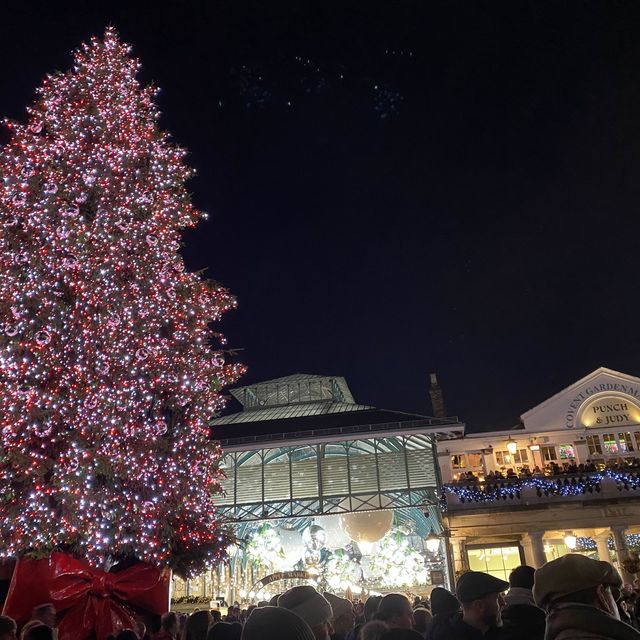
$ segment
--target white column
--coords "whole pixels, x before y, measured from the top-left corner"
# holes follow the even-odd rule
[[[453,549],[454,570],[456,575],[468,570],[469,568],[468,563],[468,559],[466,555],[465,544],[465,537],[452,537],[451,541]]]
[[[611,527],[612,532],[620,570],[624,583],[632,583],[634,579],[634,576],[626,571],[623,566],[622,561],[629,557],[629,551],[626,542],[626,525],[616,525]]]
[[[524,552],[525,564],[529,566],[534,566],[535,564],[533,556],[532,546],[530,538],[526,534],[522,534],[520,542]]]
[[[608,531],[597,535],[594,538],[597,544],[597,548],[598,556],[601,561],[605,561],[611,563],[611,557],[608,545],[610,535]]]
[[[543,541],[544,531],[533,531],[527,533],[531,546],[533,565],[536,569],[544,565],[547,561],[546,555],[544,549],[544,543]]]

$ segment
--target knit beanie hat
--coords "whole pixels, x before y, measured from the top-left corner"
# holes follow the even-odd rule
[[[447,590],[441,587],[435,587],[430,594],[430,602],[432,615],[454,613],[460,610],[460,604],[457,598]]]
[[[330,603],[318,592],[312,586],[297,586],[288,590],[281,595],[278,600],[278,606],[292,611],[299,616],[311,627],[319,625],[330,621],[333,617],[333,612]]]
[[[307,624],[298,616],[289,610],[279,607],[268,606],[254,609],[249,616],[242,631],[241,640],[315,640],[313,633]]]
[[[333,619],[336,619],[342,615],[353,611],[353,607],[352,603],[348,599],[342,598],[333,594],[328,592],[322,593],[331,606],[333,613]]]

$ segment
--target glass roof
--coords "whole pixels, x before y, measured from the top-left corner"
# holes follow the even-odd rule
[[[308,403],[329,402],[356,404],[344,378],[342,377],[301,374],[296,374],[230,390],[231,394],[242,404],[245,411],[270,407],[295,405]]]

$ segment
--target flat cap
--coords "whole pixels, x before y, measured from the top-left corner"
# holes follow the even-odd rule
[[[622,580],[618,572],[610,563],[591,559],[581,554],[568,554],[544,565],[535,572],[533,592],[534,600],[539,607],[546,608],[557,599],[588,588],[603,585],[620,588],[622,584]]]
[[[484,572],[477,572],[471,571],[461,575],[456,585],[456,594],[459,601],[463,603],[468,603],[493,593],[500,593],[509,589],[509,583]]]

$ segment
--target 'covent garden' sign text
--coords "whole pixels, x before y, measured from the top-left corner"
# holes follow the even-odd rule
[[[618,383],[601,383],[587,386],[571,400],[566,415],[566,428],[591,428],[610,427],[614,428],[640,425],[640,389],[635,386]]]

